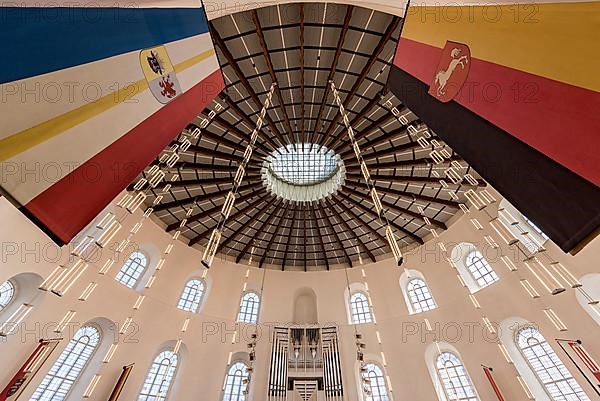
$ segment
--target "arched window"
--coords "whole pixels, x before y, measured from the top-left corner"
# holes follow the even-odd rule
[[[0,311],[2,311],[13,299],[15,292],[15,287],[11,281],[4,281],[0,286]]]
[[[356,292],[351,295],[350,302],[350,310],[353,324],[369,323],[372,322],[372,317],[368,300],[365,294],[361,292]]]
[[[437,308],[436,304],[433,298],[425,281],[419,278],[414,278],[409,281],[407,287],[408,296],[412,306],[413,313],[418,313],[427,311]]]
[[[467,372],[460,359],[454,354],[450,352],[441,352],[436,360],[436,369],[440,380],[443,385],[445,395],[448,401],[478,401],[479,399],[471,380]]]
[[[187,282],[182,293],[177,306],[180,309],[193,313],[197,312],[205,290],[205,285],[203,281],[196,279],[192,279]]]
[[[100,341],[100,334],[99,330],[92,326],[84,326],[77,331],[73,337],[31,397],[30,401],[44,401],[48,400],[57,401],[61,401],[66,399],[67,395],[89,361],[94,353]]]
[[[149,370],[137,400],[140,401],[161,401],[166,400],[174,378],[177,367],[178,357],[175,353],[169,350],[165,350],[158,354],[155,358]]]
[[[369,380],[365,385],[367,395],[364,401],[389,401],[389,396],[388,391],[382,369],[377,365],[377,364],[369,363],[365,365],[366,372],[365,372],[363,377]]]
[[[543,385],[553,401],[589,401],[589,399],[539,331],[533,327],[525,327],[516,332],[516,342],[521,352],[538,379]]]
[[[239,322],[255,324],[258,320],[258,315],[260,303],[259,297],[256,293],[252,292],[248,292],[243,296],[241,300],[239,313],[238,318]]]
[[[477,250],[473,250],[468,253],[465,260],[465,264],[471,274],[481,289],[489,285],[498,280],[498,276],[481,253]]]
[[[245,392],[247,385],[245,382],[249,377],[246,364],[242,362],[236,362],[229,368],[225,382],[223,401],[246,401],[246,396]]]
[[[134,288],[140,278],[147,267],[148,261],[146,256],[142,252],[136,251],[131,254],[115,278],[122,284],[130,288]]]

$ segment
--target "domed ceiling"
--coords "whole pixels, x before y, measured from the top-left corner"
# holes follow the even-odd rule
[[[326,270],[337,264],[353,265],[384,258],[390,251],[383,226],[374,210],[362,174],[328,84],[332,79],[338,88],[376,187],[401,247],[420,244],[430,232],[420,212],[420,207],[436,229],[446,229],[447,220],[461,210],[438,182],[448,165],[432,165],[428,156],[431,149],[421,147],[384,105],[388,100],[403,113],[409,112],[385,87],[402,23],[402,18],[354,6],[309,3],[275,6],[243,12],[213,20],[211,28],[226,85],[217,100],[223,108],[174,167],[179,179],[154,210],[170,232],[177,228],[191,206],[195,208],[182,233],[191,246],[203,248],[217,223],[225,197],[232,187],[235,173],[242,158],[264,100],[272,82],[278,83],[267,116],[221,241],[219,254],[246,264],[252,256],[252,264],[291,270]],[[470,167],[438,138],[440,142],[468,172]],[[468,184],[452,185],[460,199]],[[416,115],[410,113],[409,121],[422,124]],[[207,112],[193,122],[198,125]],[[156,193],[147,199],[151,205]]]

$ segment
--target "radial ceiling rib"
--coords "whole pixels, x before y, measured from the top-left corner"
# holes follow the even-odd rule
[[[267,213],[268,211],[278,198],[274,196],[272,196],[265,206],[255,212],[252,216],[248,216],[247,221],[241,225],[238,229],[235,230],[232,234],[226,235],[226,239],[220,244],[219,249],[225,249],[225,247],[248,227],[251,223],[255,221],[255,217],[263,215]],[[252,243],[249,240],[248,243]]]
[[[190,197],[160,204],[155,206],[154,207],[155,212],[161,211],[173,208],[184,206],[195,202],[200,200],[205,201],[223,197],[232,189],[228,188],[225,189],[200,195],[194,197]],[[264,185],[259,181],[248,184],[242,185],[239,189],[239,193],[243,193],[246,191]]]
[[[270,218],[274,215],[270,213],[265,215],[264,214],[264,219],[256,230],[256,235],[262,233],[265,228],[270,222]],[[239,263],[244,257],[248,250],[252,245],[254,241],[248,241],[243,248],[239,253],[236,259],[236,263]],[[276,207],[280,206],[283,201],[283,199],[273,198],[278,200]],[[253,221],[250,218],[249,221]]]
[[[400,214],[405,214],[412,217],[420,220],[424,222],[424,217],[417,213],[410,210],[394,204],[387,201],[380,196],[382,205],[395,211]],[[362,191],[358,191],[352,188],[348,187],[344,187],[341,191],[346,191],[350,193],[367,201],[371,199],[369,195]],[[439,228],[446,230],[447,226],[443,223],[433,218],[429,218],[432,224]]]
[[[347,7],[342,30],[341,31],[338,40],[335,53],[332,62],[327,78],[327,82],[333,79],[336,72],[338,62],[348,30],[354,7],[350,5]],[[325,85],[324,91],[318,113],[316,122],[313,128],[313,135],[320,131],[320,125],[329,92],[329,85]],[[311,135],[311,143],[316,139]]]
[[[270,195],[264,193],[264,195],[256,199],[252,202],[249,202],[246,206],[239,210],[235,213],[229,216],[230,221],[236,221],[238,218],[259,205]],[[215,227],[207,228],[190,240],[189,245],[191,246],[197,243],[203,239],[207,236],[208,232],[212,231]],[[213,212],[207,216],[207,217],[215,213]],[[222,206],[218,209],[220,213],[220,211]]]
[[[344,107],[348,108],[352,99],[365,79],[371,68],[383,50],[398,26],[400,21],[399,17],[394,16],[387,28],[385,33],[374,50],[372,55],[363,69],[360,75],[356,80],[345,100],[343,102]],[[323,144],[327,143],[336,127],[341,115],[338,112],[329,126],[324,136],[319,143]]]
[[[278,236],[282,223],[291,203],[292,202],[287,202],[285,208],[281,209],[282,213],[279,217],[279,219],[271,236],[259,263],[259,268],[262,267],[271,248],[271,246],[275,238]]]
[[[323,219],[334,237],[338,246],[342,251],[347,262],[350,267],[354,266],[353,265],[352,261],[342,242],[339,237],[337,232],[334,228],[327,214],[326,210],[327,208],[323,206],[320,201],[318,209],[320,214],[324,216]]]
[[[317,235],[322,252],[323,255],[327,255],[323,239],[323,235],[322,237],[321,232],[316,216],[314,204],[315,206],[316,202],[311,202],[310,205],[311,205],[310,210],[312,222],[313,226],[315,227],[317,231]],[[328,270],[330,270],[329,258],[324,258],[325,263],[327,271]]]
[[[369,257],[373,262],[376,262],[376,259],[374,255],[364,243],[361,239],[360,236],[356,235],[355,229],[354,231],[343,218],[338,218],[340,219],[339,220],[344,227],[346,231],[346,233],[354,233],[355,235],[356,242],[360,245],[363,250]],[[325,204],[331,211],[335,211],[335,210],[332,204],[330,204],[328,200],[324,198],[324,202]],[[338,216],[339,217],[339,213]]]
[[[248,94],[252,97],[256,107],[260,110],[263,106],[263,105],[253,88],[240,68],[218,32],[214,27],[212,22],[208,22],[211,26],[215,42],[220,49],[227,60],[230,66],[234,71],[240,81]],[[279,131],[267,112],[265,118],[272,132],[280,139],[282,144],[285,144],[286,142],[280,131]]]
[[[273,66],[269,52],[262,29],[257,11],[255,9],[251,11],[252,15],[252,18],[263,53],[272,82],[276,84],[275,91],[278,101],[280,109],[281,109],[287,130],[287,135],[292,135],[294,131],[291,126],[283,97],[280,88],[279,82],[273,68]],[[294,137],[290,142],[295,144],[297,142]]]
[[[351,202],[358,207],[368,214],[372,215],[374,218],[379,219],[379,216],[370,208],[364,205],[363,203],[354,201],[353,199],[346,194],[342,192],[338,193],[347,200]],[[421,238],[412,232],[394,222],[395,221],[390,221],[390,224],[395,228],[414,240],[420,244],[423,244],[424,242]]]

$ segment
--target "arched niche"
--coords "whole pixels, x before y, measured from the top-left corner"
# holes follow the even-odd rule
[[[315,292],[311,288],[306,287],[299,289],[295,292],[294,301],[293,322],[296,324],[317,324],[318,322],[317,297]]]

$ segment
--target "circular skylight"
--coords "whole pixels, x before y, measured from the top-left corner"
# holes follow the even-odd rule
[[[313,185],[326,181],[335,173],[338,168],[338,161],[335,152],[323,146],[311,143],[303,143],[299,144],[291,144],[284,147],[280,148],[269,157],[270,164],[269,168],[274,175],[281,180],[293,185]]]
[[[271,153],[264,161],[262,171],[263,181],[268,190],[284,199],[301,202],[318,200],[326,197],[338,191],[345,179],[345,170],[342,158],[332,150],[320,145],[312,143],[298,143],[282,147]]]

